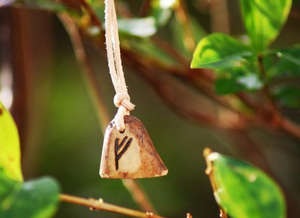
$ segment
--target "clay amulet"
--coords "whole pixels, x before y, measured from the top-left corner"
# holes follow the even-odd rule
[[[105,132],[103,146],[100,168],[100,176],[103,178],[122,178],[127,179],[144,178],[157,177],[166,175],[168,171],[165,165],[156,150],[146,129],[140,120],[133,116],[129,115],[124,117],[125,129],[123,132],[118,131],[113,121],[108,126]]]

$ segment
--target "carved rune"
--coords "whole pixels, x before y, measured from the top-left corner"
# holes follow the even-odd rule
[[[119,144],[120,139],[118,138],[115,139],[115,150],[114,148],[115,154],[115,165],[117,171],[119,168],[119,161],[120,159],[127,150],[129,147],[133,139],[134,138],[129,138],[128,140],[128,136],[125,136]]]

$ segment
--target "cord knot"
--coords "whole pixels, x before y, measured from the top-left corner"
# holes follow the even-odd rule
[[[119,108],[121,106],[122,106],[128,110],[129,111],[130,111],[134,110],[135,106],[133,103],[131,103],[129,95],[126,93],[116,93],[116,95],[114,97],[113,101],[115,105],[115,106]]]

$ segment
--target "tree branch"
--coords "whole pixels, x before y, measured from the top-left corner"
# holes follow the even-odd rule
[[[149,211],[156,212],[156,211],[144,191],[136,181],[131,179],[123,179],[122,182],[123,184],[130,193],[135,202],[140,206],[140,208],[146,211]]]
[[[279,125],[285,132],[298,138],[300,138],[300,129],[299,125],[298,125],[287,119],[283,117],[281,117],[279,124]]]
[[[211,100],[216,102],[216,103],[226,107],[233,113],[245,120],[247,120],[247,126],[256,125],[262,126],[266,129],[274,130],[274,127],[283,129],[285,131],[289,134],[298,138],[299,138],[300,127],[296,124],[292,124],[291,122],[284,121],[283,123],[279,123],[286,119],[280,112],[276,113],[272,113],[271,115],[276,115],[274,120],[274,117],[270,116],[270,107],[265,108],[261,107],[261,102],[257,101],[253,101],[243,94],[239,94],[235,95],[249,110],[253,112],[253,114],[242,113],[239,108],[232,107],[231,100],[233,99],[227,98],[221,98],[214,93],[212,89],[214,82],[214,76],[210,73],[202,73],[203,69],[199,69],[195,71],[187,68],[182,60],[182,67],[175,66],[174,68],[167,67],[162,63],[158,60],[154,59],[153,60],[154,65],[151,67],[158,69],[162,73],[173,73],[175,77],[179,75],[183,78],[190,81],[191,83],[196,85],[200,92],[204,93],[211,98]],[[59,0],[69,7],[74,8],[88,14],[92,21],[93,22],[88,24],[96,26],[101,30],[102,30],[101,22],[97,17],[92,8],[83,0],[77,0],[73,1],[69,0]],[[199,116],[200,121],[205,123],[212,124],[211,119],[201,119],[204,117]],[[103,34],[101,34],[97,42],[97,46],[99,46],[99,42],[103,43]],[[131,55],[132,54],[140,60],[140,54],[136,54],[135,55],[136,51],[131,51]],[[82,29],[88,33],[89,26],[81,26]],[[146,68],[148,67],[143,65],[149,63],[145,62],[141,62],[141,68]],[[202,71],[200,77],[198,70]],[[132,58],[128,58],[127,60],[132,61]],[[82,11],[81,8],[87,9]],[[198,76],[194,73],[197,72]],[[179,107],[178,110],[182,110]],[[103,48],[102,44],[100,47]],[[131,65],[133,63],[128,63]],[[278,120],[278,115],[280,115]]]
[[[269,84],[266,84],[262,90],[268,104],[269,108],[269,113],[271,114],[270,119],[265,121],[270,124],[272,126],[278,127],[285,131],[287,133],[294,136],[295,137],[300,138],[300,126],[284,117],[274,101],[274,100],[271,94]],[[263,78],[264,80],[266,76],[266,71],[263,62],[263,56],[259,54],[258,59],[258,65]],[[264,119],[264,116],[261,118]],[[267,107],[267,111],[268,113],[268,109]]]
[[[107,211],[133,217],[148,218],[164,218],[151,212],[143,212],[119,206],[112,204],[106,203],[101,199],[95,200],[97,199],[88,199],[69,195],[63,194],[62,193],[59,197],[60,201],[68,203],[75,204],[87,207],[91,210],[98,210]]]
[[[212,28],[212,32],[218,32],[229,33],[230,31],[229,17],[227,5],[228,4],[227,0],[211,0],[210,3],[210,14],[212,22],[211,27]]]
[[[246,120],[241,116],[230,110],[227,110],[223,108],[215,108],[209,100],[205,100],[205,96],[201,96],[190,89],[180,81],[169,74],[164,74],[160,68],[156,68],[152,63],[148,63],[144,60],[136,57],[134,53],[129,50],[122,49],[122,52],[127,63],[128,63],[138,71],[141,76],[151,85],[157,93],[172,110],[187,118],[202,124],[208,124],[214,127],[234,129],[244,128]]]
[[[213,80],[210,73],[203,70],[191,70],[186,66],[187,62],[183,58],[180,62],[184,67],[180,69],[178,68],[174,68],[167,67],[156,60],[136,61],[140,59],[133,51],[125,50],[124,49],[121,51],[126,53],[125,60],[130,60],[135,64],[140,66],[144,73],[149,73],[144,70],[146,69],[151,72],[158,71],[165,73],[172,73],[177,76],[178,75],[185,80],[190,81],[195,84],[196,84],[198,89],[218,103],[223,106],[228,107],[228,109],[233,111],[230,113],[226,113],[232,115],[237,112],[224,100],[214,94],[211,89],[211,83]],[[209,115],[200,111],[190,110],[182,110],[181,104],[177,104],[179,112],[184,115],[202,123],[207,123],[214,126],[224,127],[229,128],[231,127],[236,128],[240,128],[230,122],[225,123],[213,114]],[[164,95],[165,99],[171,100],[172,97],[165,92]],[[163,51],[167,49],[165,44],[158,43],[157,45],[162,46]],[[161,90],[162,86],[151,83],[152,85],[156,86],[157,90]],[[242,118],[241,114],[237,113],[236,115],[231,117],[237,120],[233,117],[238,117]],[[166,101],[168,102],[174,106],[175,101]],[[97,46],[98,46],[103,47],[101,42],[101,46],[97,40]],[[84,31],[87,27],[82,27]],[[63,0],[64,2],[68,2],[68,0]],[[97,22],[94,23],[97,25]],[[148,77],[143,76],[144,78]],[[78,1],[84,1],[80,0]],[[89,13],[89,11],[86,12]],[[103,42],[103,40],[100,41]],[[126,57],[129,56],[129,58]]]
[[[60,2],[64,5],[73,10],[75,10],[83,13],[88,16],[89,20],[88,21],[90,22],[85,23],[85,28],[87,28],[87,29],[91,26],[97,26],[101,32],[102,28],[102,24],[100,20],[101,19],[98,19],[97,15],[94,10],[89,4],[86,0],[54,0]]]
[[[175,9],[175,14],[177,19],[182,26],[184,31],[183,36],[183,40],[185,48],[187,48],[188,51],[193,52],[193,51],[195,48],[196,44],[192,31],[190,20],[188,13],[187,13],[185,4],[183,0],[179,0],[178,2],[178,6]]]
[[[175,61],[183,66],[189,66],[189,64],[188,60],[173,47],[167,42],[163,40],[162,41],[159,37],[153,36],[151,39],[152,43],[153,43],[161,49],[167,54],[175,60]]]
[[[79,64],[81,65],[83,75],[87,83],[87,86],[91,97],[97,110],[98,119],[102,130],[105,131],[106,127],[110,121],[110,117],[100,92],[100,88],[97,81],[96,74],[93,69],[90,62],[85,50],[82,37],[79,30],[77,26],[70,16],[65,13],[60,13],[59,17],[70,37],[75,54]]]

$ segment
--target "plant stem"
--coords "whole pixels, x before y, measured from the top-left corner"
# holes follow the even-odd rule
[[[187,49],[188,51],[193,52],[194,49],[196,45],[192,31],[191,19],[190,18],[187,13],[185,4],[183,0],[179,0],[178,2],[178,6],[175,9],[175,14],[178,21],[182,26],[184,31],[183,35],[183,39],[184,45]]]
[[[91,209],[92,210],[98,210],[107,211],[133,217],[150,218],[164,218],[161,216],[157,215],[150,212],[143,212],[119,206],[112,204],[106,203],[101,199],[95,200],[97,199],[88,199],[75,196],[73,196],[65,194],[61,194],[59,197],[62,202],[70,203],[79,205],[87,207]]]
[[[266,84],[263,90],[264,95],[267,100],[268,101],[271,114],[271,123],[269,119],[265,121],[270,123],[270,124],[280,128],[291,135],[295,136],[296,138],[300,138],[300,126],[294,123],[283,116],[274,101],[270,92],[270,88],[268,84]],[[266,71],[263,62],[263,56],[259,54],[258,59],[258,65],[264,80],[266,79]]]
[[[220,218],[228,218],[227,214],[226,213],[223,209],[220,209]]]
[[[193,218],[191,213],[187,213],[186,216],[186,218]]]
[[[110,117],[104,102],[98,86],[97,78],[95,76],[96,74],[93,69],[90,62],[85,50],[82,38],[79,30],[75,23],[69,15],[65,13],[63,13],[58,16],[64,25],[70,37],[76,57],[78,61],[81,66],[84,77],[87,83],[87,87],[89,88],[89,92],[92,99],[97,110],[97,113],[100,125],[103,131],[104,131],[106,127],[110,120]]]
[[[251,110],[257,115],[255,119],[251,119],[248,123],[248,127],[254,124],[270,130],[274,129],[274,126],[279,127],[285,131],[292,136],[299,138],[300,128],[297,124],[290,125],[292,122],[277,123],[277,119],[273,120],[275,123],[272,123],[269,118],[266,119],[265,115],[270,115],[270,108],[262,108],[260,102],[252,101],[244,101],[245,99],[249,99],[237,94],[238,95],[234,95]],[[158,60],[156,58],[154,62],[156,64],[151,67],[157,69],[162,73],[173,73],[175,78],[179,74],[187,80],[196,85],[200,92],[203,92],[203,90],[209,91],[207,85],[210,87],[213,87],[214,79],[211,75],[213,73],[205,74],[202,69],[194,70],[186,69],[184,65],[181,70],[177,66],[172,68],[165,68],[165,65]],[[73,1],[67,0],[62,0],[60,1],[66,5],[68,5],[72,8],[75,7],[75,9],[79,10],[77,6],[81,6],[86,9],[86,2],[83,0],[77,0]],[[83,11],[92,17],[92,24],[102,30],[101,24],[99,20],[95,15],[93,9],[89,8]],[[212,101],[214,101],[219,104],[220,102],[220,98],[214,94],[210,95]],[[246,113],[236,113],[242,117],[242,118],[247,119],[250,117]],[[135,50],[130,52],[140,59],[140,54],[137,54]],[[196,121],[207,123],[206,120],[202,120],[202,116]],[[228,99],[224,101],[230,108],[230,103]],[[144,65],[147,61],[143,61],[145,62],[141,62],[141,68],[146,67],[142,65]],[[103,48],[103,45],[100,45],[98,40],[97,45],[98,47]],[[88,26],[83,26],[84,30],[88,31]],[[204,81],[198,84],[200,75],[202,80]],[[101,43],[103,41],[102,34],[99,38]],[[191,74],[190,76],[189,72],[198,72],[196,77],[196,73]],[[134,59],[131,57],[127,59],[131,61]],[[133,65],[133,63],[127,62],[127,64]],[[281,120],[285,118],[281,115]],[[75,6],[71,3],[76,2]],[[237,111],[232,110],[233,114]],[[205,82],[205,86],[203,86],[204,82]],[[136,66],[133,67],[136,68]]]
[[[273,100],[272,95],[270,91],[269,84],[266,82],[267,78],[267,74],[263,61],[263,55],[258,55],[257,59],[258,65],[261,75],[262,80],[266,83],[265,84],[262,90],[263,94],[261,95],[264,96],[268,105],[267,106],[267,110],[271,110],[268,112],[271,113],[271,122],[275,124],[276,125],[278,121],[279,115],[280,114],[277,107],[276,103]]]
[[[227,5],[228,4],[227,0],[211,0],[210,3],[210,13],[212,21],[211,28],[212,28],[212,32],[219,32],[228,33],[230,32],[229,17]]]
[[[270,122],[270,119],[266,119],[266,115],[270,115],[270,108],[262,108],[259,102],[251,101],[245,101],[245,98],[237,95],[241,101],[245,103],[248,107],[256,113],[257,117],[254,121],[254,123],[262,126],[265,128],[270,129],[274,128],[274,124],[282,129],[289,134],[299,139],[300,133],[300,128],[297,124],[293,123],[280,114],[276,108],[276,114],[275,119],[270,118],[276,123]],[[156,68],[156,70],[164,72],[175,72],[177,77],[179,73],[182,76],[186,75],[192,83],[198,83],[198,77],[194,77],[195,74],[191,75],[187,74],[186,68],[180,69],[181,70],[175,69],[165,69],[159,62],[155,62],[155,65],[152,65],[152,69]],[[100,22],[96,22],[98,19],[94,16],[91,15],[95,14],[90,10],[86,13],[89,13],[94,19],[94,24],[101,29]],[[205,79],[209,79],[208,82],[213,84],[214,79],[210,79],[209,75],[202,73],[201,76]],[[194,119],[198,121],[207,123],[205,119],[203,120],[201,116],[199,117],[194,117]],[[202,90],[207,90],[207,86],[203,87],[202,83],[196,86]],[[146,62],[140,62],[140,68],[148,68],[145,65]],[[129,62],[135,58],[129,57],[131,58],[126,58],[128,64],[134,64]],[[214,95],[209,96],[214,98],[211,100],[218,100],[215,102],[220,103],[219,98],[213,97]],[[259,57],[258,62],[260,66],[258,67],[262,67],[262,59]],[[136,56],[134,52],[127,52],[131,55]],[[261,69],[262,73],[266,73],[264,69]],[[245,116],[241,116],[241,118],[247,118],[246,114]],[[65,0],[62,2],[67,2],[70,0]],[[280,115],[279,118],[281,119],[276,119],[279,117],[276,115]],[[91,80],[94,81],[96,80]],[[154,85],[156,84],[151,84]],[[236,111],[231,111],[234,112]]]
[[[151,211],[156,212],[153,206],[149,200],[147,195],[146,195],[144,191],[136,181],[132,179],[123,179],[122,182],[123,184],[130,193],[135,202],[140,206],[140,208],[146,211]]]
[[[147,16],[148,13],[151,8],[151,1],[149,0],[143,0],[141,6],[139,10],[139,16],[143,17]]]
[[[299,125],[296,124],[289,120],[282,117],[281,116],[280,123],[281,124],[279,124],[282,129],[286,132],[298,138],[300,138],[300,129]]]
[[[237,129],[244,128],[246,120],[241,116],[239,114],[232,111],[230,109],[226,110],[223,108],[226,113],[226,123],[220,116],[216,116],[216,112],[215,108],[210,105],[207,101],[204,96],[199,95],[195,95],[192,88],[183,83],[187,82],[185,81],[179,80],[172,76],[172,74],[164,74],[160,68],[155,66],[151,63],[145,63],[145,60],[139,58],[132,52],[128,50],[123,49],[122,51],[124,55],[125,60],[133,66],[139,73],[154,89],[157,93],[172,110],[185,117],[201,124],[205,123],[210,125],[214,127],[233,129]],[[185,98],[181,98],[179,102],[176,96],[185,96]],[[176,92],[172,91],[176,89]],[[191,101],[194,104],[190,104]]]
[[[173,47],[167,42],[158,37],[154,36],[151,38],[151,42],[154,44],[171,57],[177,62],[183,66],[189,66],[189,64],[188,60]]]

